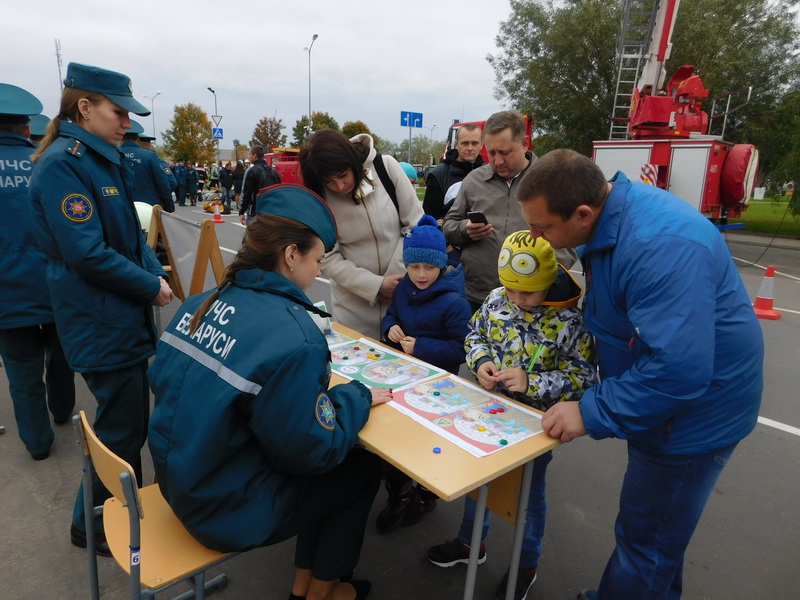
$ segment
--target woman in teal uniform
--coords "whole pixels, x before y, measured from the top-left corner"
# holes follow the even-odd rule
[[[69,63],[59,114],[52,120],[35,156],[29,191],[36,228],[36,241],[48,260],[46,275],[57,329],[70,368],[81,373],[98,404],[93,426],[103,443],[133,466],[141,478],[140,452],[146,438],[149,409],[149,395],[146,378],[147,359],[154,354],[157,335],[150,305],[165,306],[173,296],[164,272],[150,248],[146,245],[131,195],[132,174],[118,146],[131,123],[127,112],[148,116],[148,110],[132,97],[130,80],[125,75],[91,66]],[[74,507],[71,539],[73,544],[85,548],[86,540],[81,487]],[[109,495],[95,476],[92,493],[95,505],[101,504]],[[103,534],[98,533],[97,553],[110,555]]]
[[[181,521],[200,542],[221,551],[240,551],[273,544],[297,535],[295,559],[296,574],[290,599],[366,598],[370,585],[368,581],[339,581],[357,566],[366,522],[379,483],[380,461],[374,454],[352,447],[369,416],[370,406],[391,399],[389,390],[370,390],[356,381],[330,388],[330,355],[326,340],[307,311],[326,316],[303,293],[320,273],[321,258],[336,244],[336,226],[329,208],[319,197],[304,187],[288,184],[269,187],[258,196],[256,216],[247,227],[242,248],[228,268],[220,288],[187,299],[158,342],[156,358],[148,374],[156,398],[150,426],[149,445],[161,491]]]

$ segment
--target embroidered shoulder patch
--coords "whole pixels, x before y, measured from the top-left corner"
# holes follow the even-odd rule
[[[114,187],[102,187],[101,190],[104,197],[113,196],[118,196],[119,192],[118,188]]]
[[[92,216],[94,211],[90,200],[85,196],[81,194],[70,194],[62,200],[62,212],[69,220],[80,223],[88,221]]]
[[[330,431],[334,429],[336,420],[335,409],[327,395],[323,393],[318,396],[315,407],[315,414],[317,420],[323,428]]]

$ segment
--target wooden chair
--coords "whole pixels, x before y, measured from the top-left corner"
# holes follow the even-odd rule
[[[194,589],[177,596],[173,600],[205,599],[205,590],[224,588],[227,584],[227,575],[221,574],[206,582],[204,571],[236,555],[221,553],[207,548],[191,536],[175,515],[155,484],[139,489],[131,466],[112,452],[98,439],[83,410],[73,418],[78,440],[83,449],[84,460],[83,481],[88,561],[92,600],[100,600],[95,547],[94,515],[102,514],[106,538],[114,559],[130,577],[130,599],[135,600],[150,598],[184,580],[192,580]],[[93,507],[91,476],[92,466],[112,496],[100,507]]]

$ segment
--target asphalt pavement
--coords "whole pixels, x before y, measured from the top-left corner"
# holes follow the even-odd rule
[[[685,600],[795,598],[800,588],[800,570],[797,566],[800,518],[800,405],[797,401],[798,339],[800,332],[800,239],[773,239],[732,232],[725,234],[751,298],[758,293],[766,264],[776,265],[775,306],[783,313],[780,321],[760,321],[766,341],[765,389],[760,422],[753,433],[741,443],[721,477],[686,556],[684,596]],[[54,426],[57,437],[49,459],[34,463],[18,438],[4,370],[0,369],[0,423],[6,427],[0,443],[0,600],[75,600],[89,598],[85,552],[70,545],[68,533],[71,511],[81,472],[80,455],[71,425]],[[613,545],[613,526],[620,484],[626,463],[625,444],[618,440],[595,441],[583,438],[558,449],[548,474],[548,520],[538,578],[528,600],[572,599],[581,588],[596,586]],[[374,600],[462,598],[465,567],[438,568],[425,561],[426,547],[456,536],[464,502],[442,503],[422,523],[381,536],[374,530],[374,520],[386,499],[381,490],[374,507],[356,577],[372,579]],[[289,594],[293,571],[293,540],[240,555],[213,572],[225,570],[231,578],[227,588],[211,594],[209,599],[285,599]],[[512,526],[496,518],[487,544],[489,560],[479,568],[476,599],[490,599],[504,572],[511,544]],[[111,559],[100,559],[101,594],[106,599],[127,599],[126,577]],[[236,249],[243,233],[232,214],[217,230],[221,246]],[[78,408],[93,414],[94,402],[81,378],[77,376]],[[316,300],[325,299],[325,283],[315,284],[310,294]],[[179,305],[177,301],[161,312],[164,325]],[[146,455],[145,481],[153,475]],[[191,214],[187,207],[184,215],[200,220],[203,213]]]

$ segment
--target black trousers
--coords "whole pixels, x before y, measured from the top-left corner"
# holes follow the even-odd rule
[[[268,541],[268,545],[282,541],[296,535],[295,566],[299,569],[310,569],[313,577],[325,581],[335,580],[356,568],[360,555],[368,516],[379,487],[381,467],[381,460],[375,455],[361,448],[353,448],[344,462],[327,473],[307,479],[295,509]]]

